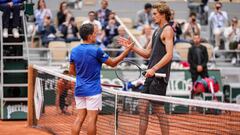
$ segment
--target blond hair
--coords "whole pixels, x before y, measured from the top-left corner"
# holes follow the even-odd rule
[[[169,23],[170,20],[171,12],[170,8],[165,1],[161,1],[159,2],[154,4],[153,7],[153,8],[157,9],[157,11],[161,14],[165,14],[165,18]]]

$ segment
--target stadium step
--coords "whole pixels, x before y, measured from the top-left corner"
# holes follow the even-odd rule
[[[29,84],[21,83],[23,84],[20,83],[18,84],[3,84],[3,87],[27,87],[28,85]]]
[[[4,46],[11,45],[11,46],[14,45],[14,46],[17,45],[15,46],[20,45],[24,45],[26,43],[22,42],[12,42],[10,43],[3,43]]]
[[[3,101],[28,101],[28,98],[3,98]]]
[[[3,70],[3,73],[27,73],[29,71],[27,70]]]
[[[26,57],[22,56],[3,56],[3,59],[24,59]]]

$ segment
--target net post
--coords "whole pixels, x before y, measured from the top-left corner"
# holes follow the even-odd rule
[[[28,71],[28,110],[27,119],[27,123],[29,127],[34,126],[38,123],[37,122],[35,115],[34,104],[34,92],[35,80],[37,72],[36,71],[33,67],[32,63],[30,66],[29,64]]]

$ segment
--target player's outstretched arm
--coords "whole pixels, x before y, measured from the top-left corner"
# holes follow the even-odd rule
[[[150,57],[152,49],[152,41],[150,41],[147,46],[146,49],[139,48],[135,46],[132,47],[132,50],[136,53],[144,58],[146,58],[146,59]],[[133,42],[129,39],[128,39],[120,37],[118,40],[118,43],[123,46],[126,47],[127,47]]]
[[[133,41],[131,45],[130,43],[129,46],[127,46],[125,50],[118,56],[114,58],[108,58],[108,60],[104,63],[112,67],[114,67],[127,56],[129,52],[132,48],[134,46]]]

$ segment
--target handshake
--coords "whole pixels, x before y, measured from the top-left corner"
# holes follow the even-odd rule
[[[132,49],[132,47],[133,47],[135,43],[129,38],[131,37],[127,38],[119,37],[117,42],[119,42],[117,43],[123,46],[126,48]]]

